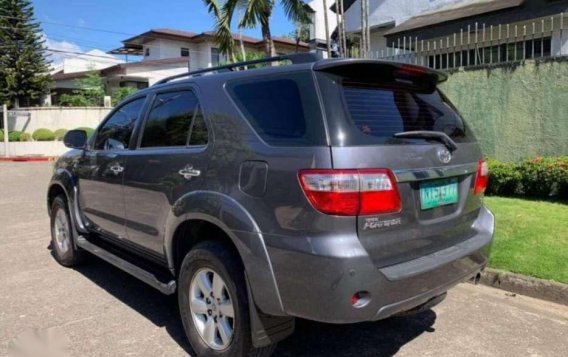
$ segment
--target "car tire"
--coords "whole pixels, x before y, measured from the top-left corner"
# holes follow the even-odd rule
[[[267,357],[273,354],[276,344],[261,348],[255,348],[252,343],[248,299],[243,266],[239,258],[235,252],[220,242],[201,242],[193,248],[184,258],[179,274],[178,299],[180,314],[187,337],[193,349],[198,357]]]
[[[66,267],[71,267],[76,266],[83,262],[85,258],[84,252],[77,247],[75,243],[77,234],[70,217],[67,201],[65,196],[59,195],[53,201],[50,214],[51,221],[50,225],[51,229],[51,243],[52,253],[58,263]]]

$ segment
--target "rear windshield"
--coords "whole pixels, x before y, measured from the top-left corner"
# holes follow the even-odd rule
[[[383,138],[391,138],[397,133],[412,131],[438,131],[443,132],[455,139],[460,139],[466,137],[466,129],[462,120],[437,90],[430,94],[423,94],[402,88],[375,87],[356,83],[345,83],[343,87],[344,96],[351,119],[356,127],[365,134]]]
[[[274,146],[312,146],[327,145],[324,125],[313,79],[310,72],[299,72],[279,75],[232,81],[228,83],[227,88],[232,97],[248,122],[262,139],[267,143]]]
[[[445,133],[458,143],[471,142],[475,139],[455,108],[443,94],[434,86],[420,86],[400,80],[382,80],[378,78],[370,80],[347,78],[329,74],[320,74],[319,78],[328,111],[328,121],[330,128],[330,137],[342,139],[336,141],[331,145],[342,145],[411,144],[424,144],[427,140],[421,139],[395,139],[394,134],[412,131],[437,131]]]

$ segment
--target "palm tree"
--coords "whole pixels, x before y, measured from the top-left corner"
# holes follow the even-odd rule
[[[331,46],[329,30],[328,12],[327,1],[323,0],[324,21],[325,29],[326,40],[327,58],[331,58]]]
[[[238,22],[238,28],[253,28],[260,24],[265,50],[266,56],[275,56],[276,54],[271,34],[270,26],[269,22],[277,0],[203,0],[209,11],[216,19],[216,34],[220,49],[223,53],[231,55],[234,51],[234,41],[231,29],[231,24],[235,13],[238,8],[244,11],[242,18]],[[303,0],[280,0],[280,4],[282,5],[287,16],[291,21],[310,22],[307,6]]]

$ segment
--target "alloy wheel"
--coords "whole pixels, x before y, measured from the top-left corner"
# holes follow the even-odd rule
[[[218,350],[224,350],[228,348],[232,340],[234,331],[235,321],[233,302],[226,284],[219,274],[209,268],[205,268],[197,271],[193,277],[190,286],[190,294],[189,299],[191,315],[195,326],[201,338],[211,349]]]

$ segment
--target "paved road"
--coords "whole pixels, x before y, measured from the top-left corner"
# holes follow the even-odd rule
[[[0,356],[5,355],[11,341],[34,329],[64,336],[70,356],[183,356],[191,353],[177,315],[175,299],[161,295],[128,275],[93,257],[90,264],[75,270],[60,267],[52,258],[48,249],[49,233],[44,197],[52,164],[38,163],[0,163]],[[464,284],[451,291],[448,298],[442,305],[415,317],[391,319],[381,322],[342,326],[298,321],[296,334],[278,346],[276,356],[474,356],[568,356],[568,307],[519,296],[511,296],[498,290]]]

